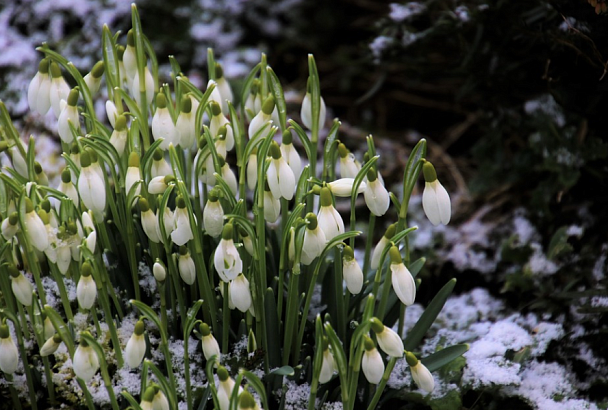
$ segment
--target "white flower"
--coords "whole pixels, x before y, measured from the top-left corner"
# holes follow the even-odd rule
[[[446,225],[449,223],[451,216],[451,205],[450,198],[446,190],[437,179],[435,170],[431,162],[425,161],[423,168],[423,172],[425,180],[425,187],[423,193],[422,203],[425,214],[432,224],[436,226],[440,224]]]
[[[167,206],[163,214],[163,224],[167,238],[170,236],[174,228],[174,220],[175,220],[173,211]],[[160,230],[159,228],[159,232],[161,232]]]
[[[144,69],[144,75],[145,83],[144,87],[146,99],[145,103],[148,107],[152,103],[154,96],[154,80],[147,66]],[[133,78],[132,85],[132,93],[136,102],[140,106],[142,106],[140,87],[139,75],[139,71],[137,70]]]
[[[44,223],[36,212],[30,199],[26,197],[25,200],[25,205],[26,213],[24,221],[27,232],[27,237],[28,241],[33,247],[42,252],[49,246],[48,235]]]
[[[164,265],[158,258],[154,263],[153,268],[153,274],[155,278],[158,282],[163,282],[166,278],[166,269]]]
[[[293,198],[296,183],[294,173],[285,160],[281,155],[280,149],[277,143],[273,141],[270,147],[270,152],[272,156],[272,160],[267,172],[267,179],[269,187],[274,197],[278,199],[283,198],[290,200]]]
[[[302,103],[301,112],[301,118],[302,122],[308,129],[312,130],[313,125],[312,110],[312,97],[311,93],[307,91]],[[323,98],[320,96],[319,118],[318,116],[319,129],[323,129],[325,121],[326,115],[326,106]]]
[[[261,410],[259,405],[249,391],[243,390],[238,397],[238,410]]]
[[[78,179],[78,190],[82,201],[86,208],[92,210],[96,216],[100,216],[99,220],[103,219],[103,215],[106,204],[106,197],[104,180],[99,175],[93,168],[91,164],[90,154],[87,152],[83,152],[80,159],[81,167],[80,175]]]
[[[262,101],[261,96],[259,92],[260,83],[258,79],[254,79],[251,84],[250,91],[245,103],[245,109],[247,116],[247,118],[250,122],[254,116],[261,110],[262,106]]]
[[[149,240],[155,243],[159,243],[161,239],[161,235],[157,216],[149,207],[148,201],[144,198],[140,198],[138,202],[141,213],[141,224],[144,231]]]
[[[69,268],[72,259],[71,254],[71,250],[69,244],[63,243],[64,244],[59,244],[56,250],[57,254],[57,265],[61,273],[65,275]]]
[[[148,185],[148,192],[155,195],[159,194],[163,194],[167,188],[169,184],[175,181],[175,177],[169,174],[164,176],[158,176],[153,178]]]
[[[214,266],[220,277],[225,282],[229,282],[237,277],[239,273],[242,273],[242,261],[233,241],[233,228],[232,224],[228,223],[223,227],[222,238],[214,254]]]
[[[291,169],[293,173],[297,182],[301,174],[302,169],[300,156],[296,150],[292,142],[292,135],[290,130],[285,130],[282,137],[282,142],[280,148],[282,156]]]
[[[236,197],[238,185],[235,174],[230,167],[226,161],[221,168],[221,176],[224,180],[230,189],[233,195]],[[222,162],[223,159],[219,161]],[[221,158],[223,157],[218,157]]]
[[[117,116],[114,122],[114,129],[110,137],[110,142],[116,150],[119,156],[122,156],[127,142],[128,136],[128,130],[126,124],[126,117],[122,114]]]
[[[354,178],[342,178],[329,183],[328,185],[331,191],[335,196],[342,197],[351,197],[354,185]],[[365,182],[361,182],[357,190],[357,194],[363,193],[366,190],[367,186]]]
[[[183,149],[190,149],[194,147],[196,142],[197,134],[195,127],[196,111],[193,111],[193,105],[192,101],[194,99],[189,95],[183,95],[181,103],[181,109],[176,123],[176,127],[180,136],[180,144]]]
[[[235,279],[230,282],[229,291],[229,295],[233,305],[243,313],[247,312],[250,307],[252,303],[251,293],[249,286],[249,282],[245,276],[241,273]]]
[[[51,79],[49,73],[49,59],[46,58],[41,60],[37,73],[32,80],[28,88],[28,101],[30,110],[35,111],[44,116],[48,111],[51,105],[50,98],[50,91]]]
[[[18,222],[18,212],[13,212],[6,218],[2,222],[1,229],[3,237],[8,241],[9,241],[15,236],[19,229]]]
[[[218,136],[222,127],[225,127],[225,146],[227,151],[231,151],[234,146],[234,136],[232,128],[230,123],[222,112],[219,104],[215,102],[211,102],[210,107],[212,114],[210,121],[209,130],[211,134],[214,138]]]
[[[323,352],[321,369],[319,377],[319,383],[322,384],[329,382],[337,368],[334,358],[328,346],[324,346],[324,350]],[[328,342],[324,341],[324,344]]]
[[[392,273],[391,277],[393,289],[400,300],[404,305],[409,306],[414,303],[416,294],[416,285],[413,277],[402,261],[398,248],[396,246],[392,246],[390,250],[391,263],[390,268]]]
[[[222,101],[222,97],[218,88],[217,84],[218,83],[214,80],[209,79],[207,86],[207,90],[212,86],[214,87],[210,95],[208,100],[209,102],[213,101],[217,103],[220,107],[221,108]]]
[[[186,246],[180,246],[178,260],[178,268],[180,276],[187,285],[191,285],[195,283],[196,277],[196,268],[193,260]]]
[[[17,348],[11,337],[10,332],[7,325],[4,323],[0,325],[0,370],[6,374],[13,374],[17,370],[19,355]]]
[[[78,192],[71,180],[71,172],[69,168],[65,168],[62,172],[61,177],[62,182],[60,184],[57,189],[61,192],[66,196],[71,199],[77,209],[79,204],[79,199]]]
[[[174,243],[179,246],[183,245],[194,238],[192,230],[190,224],[190,220],[188,212],[185,201],[180,195],[177,200],[177,207],[175,213],[175,222],[174,229],[171,234],[171,238]]]
[[[155,391],[153,386],[148,386],[142,395],[142,399],[139,406],[140,406],[141,410],[153,410],[153,405],[154,393]]]
[[[355,178],[358,174],[362,166],[356,161],[354,154],[350,153],[343,143],[338,144],[338,150],[340,158],[339,164],[339,168],[340,172],[342,178]]]
[[[8,152],[12,162],[13,167],[18,174],[27,178],[28,176],[28,167],[25,159],[17,145],[13,145],[13,146],[9,148]],[[19,142],[24,149],[25,153],[27,154],[28,149],[26,145],[20,139]]]
[[[232,395],[232,392],[236,386],[237,387],[235,382],[229,375],[227,371],[223,366],[218,366],[217,373],[219,381],[219,386],[217,389],[217,393],[218,399],[220,406],[220,410],[229,410],[230,406],[230,399]],[[237,394],[241,394],[243,390],[241,386],[238,386],[238,390]]]
[[[160,149],[156,149],[153,155],[153,162],[150,171],[152,178],[162,177],[173,174],[171,167],[165,159],[164,156],[164,152]]]
[[[78,302],[81,309],[91,309],[95,302],[97,295],[97,287],[95,282],[92,276],[92,268],[88,262],[83,262],[81,269],[81,275],[77,285],[76,293]]]
[[[127,195],[130,193],[131,189],[135,183],[141,180],[140,164],[139,159],[137,152],[131,152],[129,156],[127,172],[125,178],[125,192]],[[134,194],[136,196],[140,195],[141,189],[141,184],[136,187]]]
[[[249,138],[253,138],[258,131],[263,128],[265,124],[272,120],[272,114],[275,105],[273,96],[269,96],[264,102],[261,109],[255,116],[250,123],[248,128],[248,132]]]
[[[55,335],[55,329],[49,317],[48,316],[44,318],[43,325],[43,338],[48,339]]]
[[[376,335],[377,340],[380,347],[388,356],[399,358],[403,356],[404,347],[403,342],[397,333],[391,329],[383,325],[381,321],[376,318],[371,318],[371,325],[372,329]]]
[[[96,245],[96,233],[94,230],[87,235],[85,243],[88,249],[93,253],[94,253]]]
[[[79,94],[77,89],[72,89],[69,94],[67,99],[67,103],[62,109],[58,119],[58,133],[62,141],[69,144],[75,139],[69,124],[77,130],[80,130],[80,123],[77,104]]]
[[[434,379],[431,373],[411,352],[406,352],[406,361],[410,367],[412,378],[418,387],[424,390],[428,393],[431,393],[434,389]]]
[[[247,184],[249,189],[253,191],[255,188],[258,181],[257,172],[258,161],[257,160],[257,146],[249,156],[247,164],[246,174]]]
[[[218,63],[216,63],[215,71],[216,75],[216,88],[219,92],[221,96],[222,111],[226,114],[230,114],[229,113],[228,101],[233,101],[233,95],[229,84],[225,78],[223,74],[223,70],[222,66]]]
[[[107,117],[110,124],[113,128],[115,128],[116,120],[117,122],[118,113],[117,109],[113,101],[111,100],[107,100],[105,104],[106,112]]]
[[[354,257],[354,252],[350,246],[345,246],[343,253],[343,277],[349,291],[353,294],[357,294],[361,292],[364,280],[364,276],[361,268],[358,262]]]
[[[377,176],[376,172],[371,169],[368,173],[368,182],[364,194],[365,201],[370,211],[377,216],[383,216],[387,211],[390,204],[390,198],[388,192]]]
[[[203,322],[200,326],[200,332],[202,335],[202,347],[204,356],[207,361],[215,356],[215,360],[218,364],[220,362],[221,354],[218,342],[214,337],[210,330],[209,326]]]
[[[275,198],[270,190],[264,190],[264,217],[267,222],[272,223],[276,222],[280,214],[281,210],[281,205],[279,199]]]
[[[152,410],[170,410],[169,403],[167,398],[163,392],[158,386],[154,386],[156,393],[152,402]]]
[[[306,220],[308,221],[308,225],[306,226],[303,240],[301,258],[301,263],[305,265],[310,265],[314,259],[320,256],[327,243],[326,237],[324,232],[319,225],[316,215],[312,213],[306,214]]]
[[[137,65],[137,59],[135,45],[135,40],[133,31],[132,29],[127,32],[127,47],[125,48],[122,61],[127,75],[131,81],[135,76],[138,70]]]
[[[101,81],[101,77],[104,71],[104,65],[103,61],[98,61],[93,67],[89,73],[85,75],[84,80],[88,87],[91,94],[92,95],[97,93],[100,87]]]
[[[81,341],[74,354],[73,363],[73,369],[76,376],[87,382],[93,377],[99,368],[99,359],[93,348],[88,345],[85,340],[81,338]]]
[[[215,238],[219,236],[222,232],[224,220],[223,221],[224,212],[220,202],[218,198],[212,190],[209,194],[207,202],[203,212],[203,221],[206,232],[210,236]]]
[[[367,380],[371,384],[379,384],[385,371],[385,366],[381,355],[376,348],[372,339],[367,336],[364,336],[365,351],[362,358],[362,363],[361,367]]]
[[[378,243],[375,247],[372,255],[371,262],[370,266],[373,271],[379,268],[380,261],[382,253],[386,246],[390,243],[390,239],[395,235],[396,228],[396,224],[391,224],[387,229],[385,233]]]
[[[51,107],[56,118],[60,117],[61,111],[61,100],[67,100],[70,92],[70,88],[65,80],[61,75],[61,71],[57,63],[53,62],[50,65],[51,77],[52,77],[49,91]]]
[[[180,136],[179,131],[174,123],[167,107],[167,103],[165,95],[161,93],[159,93],[156,98],[157,109],[152,119],[151,129],[154,140],[165,139],[160,145],[159,148],[163,150],[167,150],[170,144],[177,146],[180,140]]]
[[[332,204],[332,197],[330,189],[324,186],[321,190],[320,208],[317,217],[319,225],[325,234],[327,241],[329,241],[336,236],[345,232],[344,223],[341,216]]]
[[[59,347],[62,341],[59,335],[60,334],[54,334],[53,336],[49,337],[40,349],[40,356],[45,357],[55,353]]]
[[[140,319],[136,324],[133,332],[130,338],[127,343],[125,350],[125,360],[130,368],[137,368],[141,363],[144,357],[146,350],[146,343],[144,335],[144,322]]]

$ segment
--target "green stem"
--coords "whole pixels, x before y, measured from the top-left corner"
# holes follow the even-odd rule
[[[64,310],[66,314],[66,317],[69,322],[73,322],[73,314],[63,279],[63,275],[59,272],[55,264],[49,264],[50,266],[51,273],[54,279],[57,284],[61,299]]]
[[[334,250],[334,279],[336,303],[337,321],[337,328],[339,337],[342,341],[346,341],[346,306],[344,302],[344,297],[342,263],[341,251],[336,247]]]
[[[228,284],[222,281],[221,286],[223,286],[223,311],[222,334],[222,354],[227,354],[228,350],[229,337],[230,323],[229,295],[229,291]]]
[[[389,361],[386,368],[382,378],[380,382],[377,387],[376,391],[367,409],[368,410],[375,410],[385,388],[391,373],[396,363],[397,358],[392,357]]]

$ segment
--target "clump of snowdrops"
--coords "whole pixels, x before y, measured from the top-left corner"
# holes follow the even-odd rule
[[[286,378],[310,385],[309,409],[328,399],[341,401],[344,409],[377,407],[396,360],[405,357],[418,387],[430,393],[435,385],[432,372],[465,352],[467,345],[450,346],[424,358],[415,351],[454,287],[454,280],[442,287],[419,320],[402,340],[406,307],[414,303],[424,258],[410,261],[408,237],[417,228],[407,226],[408,201],[421,172],[426,182],[423,198],[424,211],[434,225],[450,222],[450,200],[431,163],[425,160],[426,144],[423,139],[412,150],[403,178],[403,195],[400,199],[385,189],[372,136],[362,164],[338,138],[340,121],[328,123],[314,58],[309,56],[309,77],[299,123],[288,118],[281,83],[263,56],[245,80],[238,106],[211,49],[208,56],[209,81],[204,92],[193,85],[170,56],[172,84],[159,84],[157,57],[142,31],[137,9],[133,6],[132,27],[125,39],[103,27],[101,60],[84,77],[74,65],[44,45],[38,49],[44,56],[28,91],[29,108],[43,116],[51,110],[56,119],[65,165],[59,186],[51,186],[35,154],[35,136],[23,143],[1,101],[1,148],[13,163],[0,174],[1,253],[0,280],[0,366],[17,409],[21,408],[19,393],[12,382],[15,372],[24,373],[32,408],[62,402],[52,378],[60,360],[71,360],[76,387],[71,399],[92,409],[96,406],[88,388],[99,371],[112,408],[175,409],[181,404],[191,410],[212,401],[215,408],[283,408]],[[201,385],[191,381],[188,342],[200,339],[208,383]],[[120,382],[119,371],[125,368],[141,376],[140,397],[125,390],[116,396],[113,385]],[[366,235],[356,229],[355,207],[359,193],[369,209]],[[138,317],[128,342],[122,344],[117,330],[131,311]],[[377,244],[372,243],[376,217],[397,216]],[[98,118],[92,104],[104,82],[107,91],[106,118]],[[184,340],[184,368],[173,368],[171,342]],[[46,302],[45,277],[56,283],[61,301],[53,307]],[[150,296],[139,287],[143,273],[152,273],[157,285]],[[320,284],[325,305],[311,315],[311,302]],[[245,339],[248,353],[235,364],[233,347]],[[350,203],[350,222],[345,225],[335,203]],[[73,325],[77,313],[86,317],[84,327]],[[70,298],[65,284],[75,284],[76,298]],[[63,344],[68,355],[55,356]],[[178,386],[178,374],[186,386]]]

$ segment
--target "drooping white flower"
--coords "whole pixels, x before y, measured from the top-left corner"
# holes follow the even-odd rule
[[[292,142],[292,135],[290,130],[284,130],[282,138],[282,142],[280,148],[282,156],[291,169],[294,175],[296,181],[299,179],[302,171],[301,160],[300,156],[296,150]]]
[[[47,315],[44,319],[43,324],[43,338],[48,339],[55,335],[55,329],[52,323],[52,322],[48,316]],[[43,317],[46,315],[42,315]]]
[[[375,334],[380,347],[388,356],[399,358],[403,356],[404,352],[404,347],[403,342],[397,333],[382,324],[380,320],[375,317],[371,319],[371,327]]]
[[[70,247],[68,243],[63,242],[58,245],[56,250],[57,256],[57,262],[56,262],[60,272],[64,275],[66,274],[69,268],[70,264],[72,260]]]
[[[80,130],[80,124],[77,104],[79,92],[77,88],[71,90],[68,96],[67,103],[63,108],[58,119],[58,133],[62,141],[66,143],[71,143],[74,139],[74,137],[70,125],[77,130]]]
[[[141,363],[144,357],[146,350],[146,343],[144,335],[144,322],[140,319],[136,324],[133,332],[127,343],[125,350],[125,360],[127,364],[130,368],[137,368]]]
[[[99,175],[93,168],[91,165],[91,160],[89,152],[85,151],[80,156],[81,171],[78,180],[78,192],[83,203],[87,208],[92,210],[99,219],[97,220],[102,220],[106,204],[106,197],[104,180]]]
[[[220,277],[225,283],[236,278],[243,268],[241,258],[233,242],[233,225],[229,223],[224,225],[222,233],[222,238],[214,254],[214,266]]]
[[[267,179],[269,187],[274,197],[278,199],[283,198],[290,200],[293,198],[296,183],[294,173],[281,154],[280,148],[277,143],[273,141],[270,147],[270,151],[272,158],[270,165],[267,172]]]
[[[51,78],[50,89],[49,88],[50,101],[53,112],[56,118],[59,118],[61,111],[61,100],[67,100],[71,89],[61,74],[61,70],[58,64],[52,61],[50,65]]]
[[[215,356],[215,361],[219,364],[221,358],[221,354],[218,342],[213,335],[208,325],[204,322],[200,324],[199,330],[202,336],[202,347],[204,356],[207,361]]]
[[[173,174],[173,170],[164,157],[164,152],[160,149],[156,149],[153,154],[153,162],[150,171],[152,178],[162,177]]]
[[[163,224],[167,238],[170,237],[170,236],[174,229],[174,221],[175,219],[173,211],[167,206],[164,211],[163,214]],[[159,225],[160,223],[160,213],[159,215]],[[161,231],[159,230],[159,232],[163,232]]]
[[[142,399],[139,406],[140,406],[141,410],[153,410],[153,403],[155,391],[153,386],[148,386],[145,390],[142,396]]]
[[[265,189],[264,194],[264,217],[267,222],[272,223],[276,222],[279,216],[281,211],[281,206],[279,198],[275,198],[270,189]]]
[[[196,277],[196,267],[187,247],[182,245],[179,249],[178,262],[178,268],[180,276],[184,282],[188,285],[194,284]]]
[[[169,402],[166,396],[163,391],[162,391],[158,385],[153,385],[155,393],[154,397],[152,401],[152,410],[170,410],[169,403]]]
[[[256,185],[258,181],[257,170],[258,163],[257,158],[257,146],[252,151],[248,158],[246,173],[247,185],[250,190],[255,190]]]
[[[327,241],[329,241],[336,236],[345,232],[344,223],[341,216],[333,205],[331,190],[327,187],[322,187],[320,194],[320,208],[317,217],[319,225],[325,234]]]
[[[49,337],[40,349],[40,356],[45,357],[55,353],[61,344],[62,340],[59,334],[55,333],[53,336]]]
[[[175,217],[175,224],[174,229],[171,234],[171,238],[174,243],[179,246],[183,245],[194,238],[191,226],[190,225],[190,220],[187,208],[186,207],[186,203],[183,197],[179,196],[176,201],[177,207],[174,215]]]
[[[355,258],[353,249],[349,246],[345,246],[343,253],[343,277],[349,291],[353,294],[357,294],[361,292],[364,280],[364,276],[361,268],[358,262]]]
[[[159,93],[156,97],[156,101],[157,109],[152,119],[151,129],[154,140],[165,139],[160,145],[159,148],[163,150],[167,150],[170,144],[177,146],[180,140],[180,136],[179,131],[176,126],[167,107],[167,101],[165,96],[163,93]]]
[[[393,289],[400,300],[404,305],[409,306],[414,303],[416,294],[416,285],[413,277],[403,262],[399,250],[396,246],[392,246],[389,252],[390,253],[391,263],[390,267],[391,271],[391,277]]]
[[[234,136],[231,124],[223,113],[219,103],[213,102],[209,104],[212,115],[210,121],[209,130],[211,134],[214,138],[218,135],[221,128],[224,127],[226,128],[225,138],[225,142],[226,150],[230,151],[233,149],[235,141],[234,140]]]
[[[254,137],[257,132],[263,128],[265,124],[272,120],[272,113],[274,109],[275,105],[274,99],[270,94],[264,102],[261,109],[255,116],[250,123],[248,129],[248,134],[250,139]]]
[[[164,176],[158,176],[153,178],[148,185],[148,193],[156,195],[164,193],[170,183],[174,183],[175,179],[174,175],[169,174]]]
[[[232,395],[234,388],[238,388],[237,394],[240,395],[243,390],[241,386],[237,387],[235,381],[230,377],[228,371],[222,366],[218,366],[217,373],[219,381],[219,385],[217,388],[217,393],[218,399],[220,406],[220,410],[229,410],[230,406],[230,399]]]
[[[93,67],[89,73],[85,75],[84,80],[88,87],[91,94],[92,95],[96,94],[100,87],[101,82],[101,78],[104,72],[104,62],[99,60]]]
[[[6,374],[13,374],[17,370],[19,355],[17,348],[10,334],[8,326],[5,322],[0,325],[0,370]]]
[[[422,200],[424,212],[431,223],[436,226],[440,224],[446,225],[449,223],[451,216],[451,204],[449,195],[446,190],[437,179],[435,168],[430,162],[425,161],[423,167],[423,172],[425,180],[425,186]]]
[[[310,82],[307,85],[307,92],[303,100],[301,110],[301,118],[302,122],[308,129],[312,130],[313,126],[312,99],[310,87]],[[319,110],[318,123],[319,129],[323,129],[325,121],[326,115],[326,106],[323,98],[320,96],[320,103]]]
[[[249,284],[249,282],[245,276],[241,273],[235,279],[230,282],[229,291],[229,296],[231,300],[233,305],[242,312],[244,313],[248,311],[252,303],[252,299]]]
[[[127,172],[125,178],[125,192],[127,195],[131,192],[131,188],[138,182],[141,181],[140,162],[139,156],[137,152],[132,151],[129,156]],[[141,184],[135,188],[134,195],[137,196],[141,193]]]
[[[385,233],[378,243],[375,247],[372,256],[370,266],[373,271],[379,268],[380,260],[383,252],[386,247],[390,242],[390,239],[395,235],[396,229],[396,224],[391,224],[387,229]]]
[[[114,124],[114,129],[110,137],[110,142],[116,150],[119,156],[123,157],[122,156],[124,152],[128,137],[128,131],[126,117],[121,114],[116,117]]]
[[[205,230],[208,235],[215,238],[219,236],[222,232],[224,221],[224,211],[217,195],[217,191],[211,190],[209,193],[207,202],[203,211],[203,221]]]
[[[92,275],[92,270],[91,265],[87,262],[83,262],[81,269],[81,275],[77,285],[76,293],[78,302],[81,309],[85,309],[86,310],[91,309],[95,302],[97,295],[97,287]]]
[[[166,268],[160,259],[157,258],[153,266],[153,274],[155,278],[158,282],[164,282],[166,278]]]
[[[49,245],[48,236],[44,223],[34,209],[33,204],[27,196],[25,199],[25,206],[26,214],[24,220],[28,242],[35,248],[41,252],[44,252]]]
[[[149,240],[155,243],[159,243],[161,239],[161,235],[157,216],[149,207],[148,201],[144,198],[140,198],[138,202],[141,214],[141,224],[144,231]]]
[[[77,209],[78,208],[79,202],[79,197],[78,192],[76,188],[72,182],[71,174],[71,170],[67,167],[62,171],[61,178],[61,182],[57,189],[61,192],[66,196],[71,199]]]
[[[238,183],[236,177],[234,173],[230,167],[227,162],[224,161],[222,157],[219,157],[221,164],[223,161],[223,165],[221,167],[221,176],[229,187],[232,193],[236,198],[238,187]]]
[[[247,118],[250,122],[261,109],[262,105],[262,99],[259,91],[260,83],[259,79],[254,79],[251,85],[249,94],[245,102],[245,109]]]
[[[322,359],[321,370],[319,376],[319,383],[322,384],[329,382],[333,376],[337,369],[337,367],[333,355],[329,349],[328,342],[326,336],[323,339],[323,354]]]
[[[81,341],[74,354],[73,361],[73,369],[76,376],[87,382],[95,375],[99,368],[99,359],[94,349],[81,337]]]
[[[351,197],[352,192],[354,187],[354,178],[342,178],[328,183],[329,188],[334,195],[340,197]],[[363,193],[366,190],[367,186],[365,182],[361,182],[357,190],[357,194]]]
[[[137,60],[135,44],[135,39],[133,29],[130,29],[127,34],[127,45],[124,51],[122,59],[126,73],[128,77],[131,81],[134,79],[138,69],[137,66]]]
[[[180,146],[184,149],[191,149],[195,146],[197,135],[195,128],[196,112],[193,108],[192,97],[189,95],[183,95],[180,103],[181,107],[176,124],[176,127],[180,136]]]
[[[217,89],[220,93],[221,97],[222,112],[226,115],[230,114],[229,113],[228,101],[234,101],[232,91],[230,86],[223,74],[224,74],[222,66],[218,63],[216,63],[215,69]]]
[[[306,226],[303,240],[301,258],[301,263],[305,265],[310,265],[314,259],[320,256],[327,242],[325,234],[318,223],[317,216],[313,213],[308,213],[306,216],[306,220],[308,221],[308,225]]]
[[[50,92],[51,78],[49,74],[49,59],[45,58],[40,61],[37,73],[32,80],[28,88],[28,103],[31,111],[35,111],[44,116],[48,111],[51,105],[50,96]]]
[[[105,104],[107,118],[111,126],[114,128],[116,127],[116,122],[119,114],[118,113],[116,106],[112,100],[107,100]]]
[[[381,355],[376,348],[372,339],[367,334],[364,338],[364,343],[365,351],[363,355],[361,368],[367,380],[371,384],[379,384],[385,371],[385,366]]]
[[[406,352],[406,361],[410,367],[412,378],[416,384],[420,388],[430,394],[434,389],[434,379],[430,371],[423,365],[421,361],[416,358],[411,352]]]
[[[207,86],[207,90],[211,87],[213,86],[213,89],[210,95],[208,100],[209,102],[213,101],[220,105],[220,109],[221,107],[222,101],[222,97],[220,92],[217,86],[217,82],[214,80],[210,79],[208,82]]]
[[[1,228],[2,234],[5,240],[9,241],[15,236],[19,229],[18,222],[18,212],[13,212],[6,218],[2,222]]]
[[[367,174],[368,182],[364,194],[365,201],[370,211],[373,214],[377,216],[383,216],[387,211],[390,204],[390,197],[388,192],[378,177],[378,175],[375,170],[370,169]]]
[[[247,390],[243,390],[238,397],[238,410],[261,410],[260,406],[255,400],[252,394]]]
[[[17,145],[13,145],[13,146],[9,148],[7,152],[12,161],[13,167],[18,174],[28,179],[28,167],[25,158],[21,152],[21,151]],[[26,145],[20,140],[18,142],[23,148],[26,155],[28,150]]]
[[[138,105],[142,107],[141,95],[141,91],[145,91],[145,95],[146,101],[142,102],[149,106],[151,104],[154,98],[154,79],[147,66],[144,69],[144,90],[141,90],[140,83],[140,78],[138,69],[133,77],[132,86],[132,93],[135,100]]]
[[[338,151],[340,159],[339,162],[339,168],[340,174],[342,178],[355,178],[358,174],[361,168],[361,166],[355,158],[355,157],[346,147],[342,142],[338,146]]]

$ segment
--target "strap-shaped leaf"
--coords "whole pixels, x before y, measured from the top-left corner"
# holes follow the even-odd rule
[[[112,91],[115,87],[120,86],[119,67],[118,59],[116,51],[116,44],[108,26],[105,23],[102,29],[102,51],[105,73],[106,82],[108,86],[108,94],[110,99],[112,99]]]
[[[299,124],[292,119],[288,120],[288,122],[293,129],[294,129],[306,151],[307,157],[309,161],[312,156],[312,149],[316,150],[316,146],[312,146],[312,144],[306,133]]]
[[[414,350],[422,340],[424,336],[435,320],[442,309],[447,299],[450,295],[456,283],[456,279],[450,279],[439,291],[427,307],[417,322],[408,334],[404,342],[404,348],[409,351]]]
[[[422,359],[421,358],[421,362],[432,372],[442,367],[462,355],[469,350],[469,344],[459,344],[447,347],[432,354]]]
[[[268,344],[268,351],[270,366],[275,367],[279,366],[281,362],[281,347],[279,341],[279,337],[277,337],[280,333],[278,325],[279,321],[277,310],[276,301],[273,290],[270,287],[266,289],[266,295],[264,299],[266,320],[267,327],[266,328]]]
[[[165,327],[162,324],[158,316],[148,305],[141,301],[137,300],[131,300],[130,303],[136,307],[145,317],[152,321],[156,325],[160,332],[164,343],[168,343],[168,338]]]
[[[259,395],[262,400],[262,404],[264,409],[269,409],[268,404],[266,392],[264,385],[260,379],[256,375],[251,372],[244,369],[242,369],[238,372],[245,377],[250,385],[252,386]]]
[[[411,263],[410,264],[408,268],[413,277],[416,278],[416,277],[421,270],[424,265],[426,261],[426,257],[422,257]]]
[[[344,401],[348,400],[349,369],[348,364],[342,343],[339,339],[333,328],[329,322],[325,322],[324,327],[326,333],[333,352],[333,356],[337,364],[342,390],[342,396]]]
[[[286,365],[281,367],[274,370],[269,373],[271,375],[288,376],[292,376],[295,374],[295,370],[290,366]]]
[[[405,167],[403,181],[403,197],[399,217],[401,219],[405,218],[406,216],[410,198],[418,177],[422,169],[422,164],[420,160],[426,156],[426,148],[427,144],[425,139],[421,139],[412,150]]]
[[[286,104],[282,87],[280,81],[277,76],[274,72],[271,67],[267,67],[266,69],[268,76],[270,88],[273,95],[278,112],[281,130],[285,130],[287,126],[286,123]]]
[[[126,389],[121,390],[121,395],[127,400],[131,407],[135,410],[142,410],[141,406]]]

